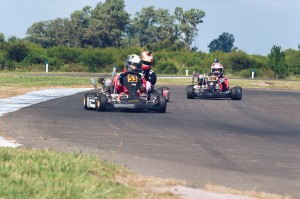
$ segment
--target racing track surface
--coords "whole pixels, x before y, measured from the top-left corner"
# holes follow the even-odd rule
[[[185,86],[171,86],[171,102],[168,103],[167,112],[163,114],[139,112],[100,112],[84,110],[82,102],[83,93],[45,102],[2,116],[1,121],[1,131],[5,132],[26,146],[40,148],[49,148],[72,151],[80,151],[97,154],[103,159],[123,165],[140,174],[171,178],[184,179],[196,186],[200,187],[207,183],[222,185],[233,188],[253,190],[292,195],[300,199],[300,92],[283,92],[275,91],[243,90],[243,97],[242,101],[186,99]]]

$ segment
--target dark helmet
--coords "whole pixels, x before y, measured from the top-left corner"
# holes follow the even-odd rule
[[[216,58],[215,57],[214,63],[218,63],[220,61]]]

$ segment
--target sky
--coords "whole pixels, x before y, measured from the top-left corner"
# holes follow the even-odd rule
[[[146,1],[140,0],[125,0],[125,9],[132,17],[144,7],[153,6],[157,9],[161,8],[166,9],[173,15],[176,7],[182,7],[185,11],[193,8],[203,10],[206,15],[203,19],[203,23],[198,25],[198,35],[193,43],[200,50],[204,52],[208,52],[208,44],[225,32],[233,35],[235,39],[234,46],[250,54],[268,55],[273,45],[280,46],[283,51],[290,48],[297,50],[300,43],[300,0],[150,0]],[[69,18],[74,11],[79,10],[86,6],[95,7],[97,3],[105,1],[102,0],[25,0],[0,0],[1,5],[0,20],[0,33],[4,34],[6,39],[10,36],[16,36],[19,38],[25,38],[27,29],[33,24],[37,22],[59,18]]]

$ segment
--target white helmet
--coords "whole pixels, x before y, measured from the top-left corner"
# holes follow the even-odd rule
[[[218,63],[213,63],[211,66],[211,73],[219,74],[222,75],[223,73],[223,65],[221,63],[217,62]]]
[[[130,54],[132,55],[128,55],[125,62],[126,70],[129,71],[140,71],[141,69],[141,60],[139,56],[135,54]]]

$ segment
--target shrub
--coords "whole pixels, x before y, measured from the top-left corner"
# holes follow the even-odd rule
[[[158,63],[157,62],[157,66],[156,64],[155,67],[156,73],[165,74],[177,74],[178,72],[178,68],[177,68],[175,63],[171,61],[162,61]]]

